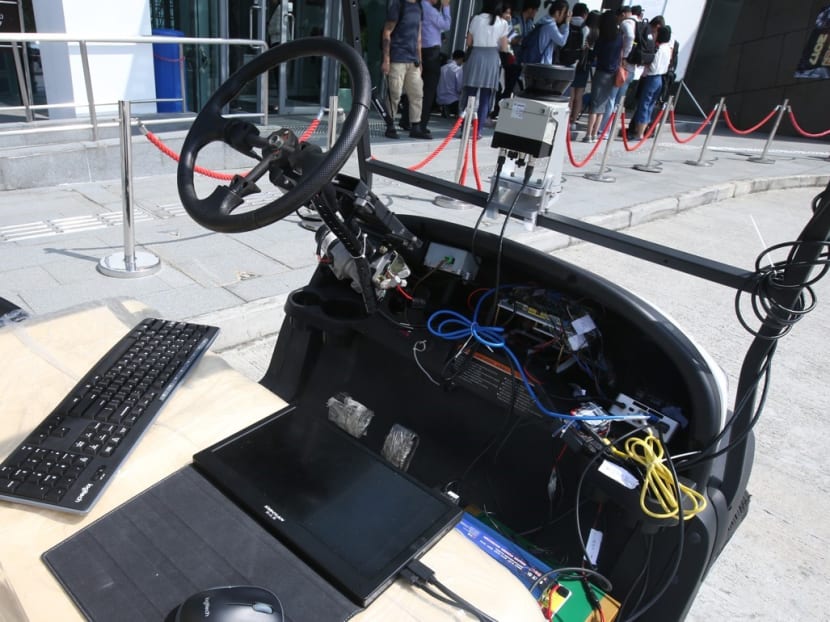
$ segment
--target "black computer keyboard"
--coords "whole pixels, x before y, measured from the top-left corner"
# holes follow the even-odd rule
[[[141,322],[111,348],[59,404],[0,465],[0,498],[75,513],[87,513],[123,461],[188,371],[216,338],[218,327],[149,318]]]

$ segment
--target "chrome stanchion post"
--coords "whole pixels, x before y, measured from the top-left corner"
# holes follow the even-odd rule
[[[337,95],[333,95],[329,97],[328,120],[328,131],[327,135],[328,147],[330,149],[336,140],[337,136],[337,128],[339,109],[338,107],[339,103],[339,99]]]
[[[615,182],[615,178],[604,174],[606,170],[606,164],[612,144],[624,106],[625,101],[625,97],[622,97],[617,107],[608,135],[608,143],[605,148],[598,173],[586,173],[584,177],[591,180],[609,183]]]
[[[663,107],[663,115],[657,128],[655,133],[647,162],[645,165],[634,165],[633,168],[640,171],[656,173],[662,172],[661,164],[653,161],[657,145],[659,139],[664,125],[672,110],[674,97],[670,96],[667,103]]]
[[[697,166],[711,166],[714,160],[710,160],[704,161],[704,157],[708,146],[717,124],[724,105],[725,98],[721,97],[716,107],[716,111],[712,123],[705,139],[699,156],[696,161],[691,160],[687,160],[685,164]]]
[[[119,118],[123,216],[123,228],[124,250],[102,258],[97,265],[98,271],[107,276],[123,278],[129,278],[152,275],[161,268],[159,257],[149,252],[135,250],[133,223],[134,206],[133,201],[132,170],[131,130],[132,124],[130,102],[121,100],[119,104]]]
[[[766,142],[761,156],[754,156],[749,158],[748,161],[752,162],[770,164],[776,161],[767,157],[767,154],[779,126],[782,118],[789,105],[789,99],[785,98],[784,102],[779,107],[779,113],[777,116],[773,127]]]
[[[459,183],[460,179],[463,163],[469,140],[474,112],[477,108],[477,97],[468,97],[464,113],[464,121],[462,125],[462,133],[457,160],[457,164],[455,174],[453,181]],[[474,206],[470,204],[444,195],[439,195],[433,201],[434,205],[450,209],[468,209]]]

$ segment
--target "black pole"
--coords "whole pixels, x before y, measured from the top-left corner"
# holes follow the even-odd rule
[[[827,259],[827,242],[830,237],[830,183],[826,189],[816,198],[814,214],[800,234],[790,258],[775,282],[777,286],[767,289],[772,303],[782,309],[799,309],[806,290],[803,285],[810,280],[813,272],[819,269],[821,262]],[[729,438],[739,438],[741,434],[745,434],[753,419],[759,386],[758,377],[769,363],[766,358],[773,356],[776,341],[786,330],[773,314],[768,313],[749,348],[742,364],[736,395],[734,418],[731,434],[723,443],[729,442]],[[739,501],[746,481],[749,477],[752,463],[753,443],[746,437],[728,452],[725,472],[727,476],[721,487],[729,505]]]
[[[343,0],[342,5],[344,24],[343,29],[345,42],[353,47],[363,57],[363,51],[360,34],[359,7],[357,0]],[[362,181],[371,189],[372,175],[366,164],[372,158],[369,134],[368,115],[363,134],[357,146],[359,174]]]

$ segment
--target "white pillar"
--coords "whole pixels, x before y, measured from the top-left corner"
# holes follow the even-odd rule
[[[83,38],[151,35],[149,3],[144,0],[32,0],[37,32],[63,33]],[[98,45],[90,44],[88,48],[93,97],[99,115],[117,116],[118,101],[149,100],[155,98],[155,86],[152,45],[118,44]],[[80,52],[78,44],[44,43],[40,46],[47,102],[51,104],[74,102],[81,104],[75,108],[49,109],[50,118],[88,117],[87,98]],[[154,104],[137,104],[132,107],[135,114],[155,112]]]

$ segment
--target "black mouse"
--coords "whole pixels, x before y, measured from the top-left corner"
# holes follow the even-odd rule
[[[284,622],[283,609],[278,597],[267,589],[261,587],[244,585],[246,586],[232,586],[216,587],[194,594],[168,615],[166,622]]]

